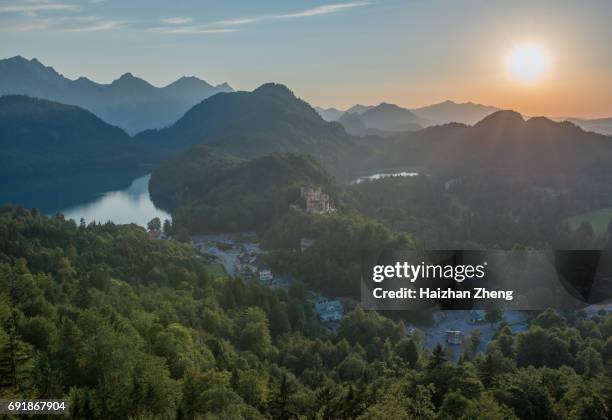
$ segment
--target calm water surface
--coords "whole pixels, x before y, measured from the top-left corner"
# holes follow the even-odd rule
[[[109,221],[119,224],[135,223],[141,226],[146,226],[147,222],[158,216],[162,222],[166,219],[171,219],[170,214],[163,210],[156,207],[150,199],[148,188],[149,174],[136,179],[125,189],[108,192],[95,196],[88,202],[75,206],[60,210],[67,218],[74,219],[78,223],[82,217],[88,223],[94,221],[103,223]]]
[[[392,173],[378,173],[370,175],[365,176],[361,176],[350,183],[352,184],[358,184],[363,182],[376,180],[389,177],[407,177],[418,176],[420,172],[396,172]]]

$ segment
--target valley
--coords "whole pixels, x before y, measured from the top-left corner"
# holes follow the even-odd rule
[[[73,418],[390,418],[377,414],[395,408],[378,390],[402,397],[400,412],[410,413],[407,418],[447,418],[452,398],[465,399],[464,418],[476,418],[483,405],[497,418],[552,418],[569,406],[594,404],[589,395],[604,399],[612,337],[610,306],[606,302],[577,311],[515,311],[490,308],[485,311],[365,311],[360,303],[362,250],[509,250],[550,249],[603,250],[611,247],[612,137],[581,129],[579,125],[471,103],[446,102],[411,110],[387,103],[353,107],[344,114],[336,109],[315,109],[283,84],[266,83],[251,91],[234,91],[227,84],[213,87],[198,79],[183,79],[159,89],[127,73],[113,83],[74,93],[79,85],[91,85],[86,79],[69,80],[36,61],[12,59],[0,63],[0,73],[15,65],[52,78],[60,88],[9,81],[18,92],[0,97],[0,176],[0,253],[0,390],[8,396],[63,396],[71,401]],[[137,89],[128,99],[100,112],[123,89]],[[151,97],[167,99],[170,90],[180,97],[170,110]],[[543,416],[524,412],[536,397]],[[568,402],[568,395],[579,395],[586,388],[589,394]],[[94,104],[89,94],[101,91]]]

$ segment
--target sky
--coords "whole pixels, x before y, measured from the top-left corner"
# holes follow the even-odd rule
[[[0,59],[18,55],[38,59],[71,79],[84,76],[101,83],[108,83],[128,71],[158,86],[165,85],[184,75],[194,75],[215,84],[227,81],[236,89],[249,90],[269,81],[284,83],[300,97],[315,105],[345,109],[355,104],[377,104],[384,101],[413,108],[450,99],[459,102],[471,101],[519,111],[525,115],[612,117],[612,24],[612,1],[505,1],[330,0],[80,0],[0,0]],[[524,82],[509,70],[508,56],[518,45],[538,45],[546,56],[546,70],[535,80]]]

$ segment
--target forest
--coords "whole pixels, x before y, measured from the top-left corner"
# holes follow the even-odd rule
[[[374,218],[394,231],[410,232],[414,239],[429,249],[506,249],[521,248],[544,249],[604,249],[608,237],[612,237],[612,222],[603,234],[598,234],[588,221],[572,227],[566,222],[566,218],[594,209],[612,207],[612,190],[608,182],[582,181],[575,180],[556,188],[546,184],[542,185],[513,177],[495,177],[482,174],[471,176],[460,176],[450,179],[428,174],[410,177],[390,177],[347,187],[342,197],[347,206],[354,207],[366,217]]]
[[[151,239],[142,227],[126,225],[76,223],[61,216],[47,217],[34,210],[8,206],[0,209],[0,390],[2,397],[39,398],[67,398],[72,418],[178,418],[261,419],[269,418],[450,419],[606,419],[612,416],[612,314],[546,311],[532,314],[529,330],[515,335],[503,321],[494,320],[497,332],[484,353],[475,352],[482,338],[476,333],[468,338],[458,364],[451,362],[445,348],[427,349],[420,331],[408,336],[404,323],[355,308],[344,318],[336,335],[331,335],[316,318],[303,288],[297,282],[288,292],[209,273],[207,264],[187,246],[178,242]]]

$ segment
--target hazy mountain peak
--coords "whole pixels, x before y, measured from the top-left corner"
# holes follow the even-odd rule
[[[414,131],[422,128],[421,120],[413,113],[409,109],[403,108],[395,104],[383,102],[378,105],[370,108],[360,114],[360,118],[367,128],[378,130],[385,132],[391,132]],[[351,112],[347,111],[348,115]]]
[[[494,128],[500,130],[506,130],[512,128],[520,127],[524,125],[525,121],[522,115],[516,111],[508,110],[499,110],[485,117],[473,126],[476,128]]]
[[[543,116],[537,116],[529,118],[525,121],[529,124],[555,124],[555,122],[548,118]]]
[[[479,104],[471,102],[459,103],[452,100],[444,100],[446,101],[418,108],[413,110],[416,115],[432,124],[445,124],[451,122],[459,122],[465,124],[471,125],[475,124],[491,113],[499,110],[498,108]]]
[[[356,104],[344,112],[348,113],[352,113],[357,112],[355,113],[361,114],[374,107],[369,105]]]
[[[565,121],[557,122],[543,116],[538,116],[536,117],[531,117],[525,122],[525,126],[530,128],[530,129],[550,132],[557,131],[561,132],[562,131],[567,134],[571,133],[575,133],[578,131],[584,131],[581,127],[574,123],[569,121]]]
[[[142,79],[135,76],[130,72],[126,72],[117,79],[111,83],[113,83],[113,84],[117,82],[131,82],[135,81],[142,82],[149,84],[149,83]]]
[[[344,112],[334,107],[324,108],[316,106],[313,108],[318,112],[321,117],[327,121],[337,121],[343,116]]]
[[[373,112],[385,111],[396,110],[403,110],[403,108],[402,108],[397,105],[385,102],[381,102],[381,103],[377,105],[372,107],[366,111],[366,113],[368,112],[372,113]]]
[[[42,63],[35,58],[33,58],[29,60],[21,55],[17,55],[4,60],[0,60],[13,65],[31,65],[41,67],[45,67]]]
[[[201,87],[212,88],[212,85],[205,81],[195,76],[184,76],[166,86],[165,88],[196,88]]]
[[[72,82],[75,86],[94,87],[98,86],[97,85],[96,83],[86,77],[82,76]]]
[[[221,87],[215,87],[193,76],[181,78],[172,84],[162,88],[156,87],[129,72],[124,74],[109,84],[100,84],[83,77],[73,80],[64,77],[51,67],[47,67],[35,58],[28,60],[20,55],[5,59],[0,59],[0,95],[15,94],[23,94],[79,106],[91,111],[109,123],[120,126],[132,134],[148,128],[157,128],[170,125],[183,115],[189,108],[216,93],[234,90],[226,84]]]
[[[235,90],[226,82],[224,82],[215,86],[216,88],[224,91],[231,92]]]
[[[371,109],[388,110],[408,110],[395,104],[385,102],[381,102],[379,105]]]
[[[295,96],[289,88],[283,84],[271,82],[261,85],[252,92],[257,93],[269,93],[282,94],[289,95],[293,97]]]
[[[0,79],[10,80],[13,79],[18,80],[25,77],[34,77],[38,79],[44,79],[51,80],[56,83],[59,81],[62,82],[66,80],[57,72],[51,67],[44,66],[42,63],[35,58],[29,60],[19,55],[6,59],[0,61]]]

